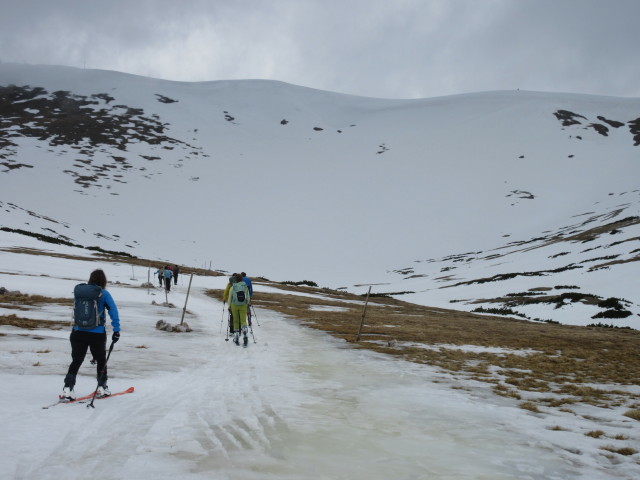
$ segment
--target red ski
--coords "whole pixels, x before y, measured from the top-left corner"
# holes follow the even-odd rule
[[[91,392],[93,393],[80,397],[79,397],[74,400],[67,400],[59,399],[56,403],[46,406],[42,407],[43,409],[47,409],[60,404],[81,403],[85,403],[89,400],[93,398],[95,392]],[[95,399],[106,399],[112,397],[126,394],[134,392],[134,387],[131,387],[123,391],[117,392],[107,396],[100,397],[96,396]]]

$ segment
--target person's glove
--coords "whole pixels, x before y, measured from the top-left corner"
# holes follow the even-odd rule
[[[118,331],[119,332],[114,332],[112,336],[112,342],[115,343],[120,339],[120,332]]]

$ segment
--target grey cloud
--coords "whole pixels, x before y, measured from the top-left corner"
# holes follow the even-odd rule
[[[64,0],[24,0],[4,5],[0,23],[0,60],[108,69],[175,80],[194,81],[241,78],[269,78],[322,89],[360,95],[395,98],[425,97],[485,90],[521,89],[629,96],[640,96],[640,67],[635,50],[640,42],[640,31],[635,24],[640,16],[640,2],[633,0],[473,0],[346,0],[234,0],[226,1],[198,0],[150,0],[95,2]]]

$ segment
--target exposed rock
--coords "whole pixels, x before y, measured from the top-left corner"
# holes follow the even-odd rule
[[[565,110],[559,110],[553,113],[557,119],[561,121],[563,126],[569,126],[583,123],[576,119],[581,118],[587,120],[584,116]]]

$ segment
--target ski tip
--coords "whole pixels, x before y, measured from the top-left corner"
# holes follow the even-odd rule
[[[131,387],[126,390],[125,389],[125,393],[131,393],[135,391],[134,387]]]

